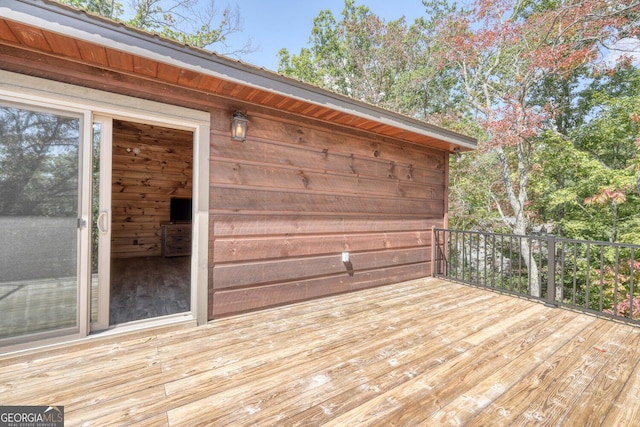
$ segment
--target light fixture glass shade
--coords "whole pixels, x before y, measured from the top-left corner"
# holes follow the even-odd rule
[[[248,119],[242,112],[237,111],[232,115],[231,136],[233,140],[242,141],[246,141],[246,135]]]

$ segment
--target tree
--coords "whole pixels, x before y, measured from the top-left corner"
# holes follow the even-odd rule
[[[598,165],[602,170],[603,178],[593,193],[584,199],[586,204],[592,205],[608,206],[607,211],[600,213],[599,218],[609,222],[598,237],[603,240],[618,241],[619,233],[623,236],[630,231],[627,222],[639,226],[640,207],[637,203],[640,190],[637,189],[637,177],[640,173],[640,69],[626,64],[613,72],[599,73],[589,87],[583,91],[579,107],[582,111],[586,121],[570,133],[571,138],[577,148],[587,153]]]
[[[286,49],[280,50],[280,59],[279,72],[311,82],[359,100],[383,106],[391,95],[393,85],[400,71],[405,69],[407,60],[403,46],[404,41],[410,34],[404,18],[386,23],[374,14],[365,6],[355,6],[354,0],[346,0],[341,20],[337,22],[330,10],[322,10],[315,19],[310,39],[311,48],[302,50],[299,55],[290,55]]]
[[[637,142],[640,132],[636,119],[640,111],[640,71],[623,57],[614,68],[591,70],[585,66],[567,76],[546,76],[544,82],[536,90],[537,103],[555,105],[552,125],[541,136],[534,166],[534,189],[531,208],[537,212],[540,221],[555,223],[554,233],[578,239],[640,242],[640,207],[638,203],[637,174],[640,170],[640,159]]]
[[[79,128],[79,119],[8,107],[0,107],[0,216],[77,216]]]
[[[539,136],[554,113],[553,105],[534,103],[534,89],[542,83],[547,75],[569,75],[575,70],[599,59],[599,48],[605,43],[613,43],[616,39],[636,30],[628,17],[640,7],[637,1],[624,1],[604,2],[594,0],[582,1],[533,2],[525,1],[513,3],[507,0],[480,0],[469,8],[455,12],[440,21],[438,40],[447,67],[455,67],[459,74],[460,89],[488,135],[487,141],[481,144],[480,149],[494,154],[498,159],[508,206],[508,215],[514,219],[508,222],[506,212],[503,218],[514,234],[526,235],[532,221],[528,213],[530,179]],[[530,263],[530,247],[523,243],[520,252],[529,269],[530,277],[538,277],[536,263]],[[531,291],[533,295],[540,296],[539,285],[535,279]]]
[[[63,3],[115,20],[121,21],[128,25],[164,36],[195,47],[206,48],[216,47],[223,53],[229,55],[239,55],[256,50],[248,40],[243,46],[234,48],[226,44],[226,38],[231,34],[242,31],[239,8],[225,7],[220,14],[216,7],[215,0],[204,1],[200,0],[131,0],[130,8],[125,8],[121,2],[116,0],[59,0]],[[220,15],[219,20],[215,18]]]
[[[403,16],[387,23],[365,6],[356,6],[354,0],[345,0],[340,20],[336,20],[330,10],[322,10],[315,19],[309,42],[310,48],[304,48],[296,55],[285,49],[280,50],[278,72],[357,99],[435,123],[449,119],[451,115],[451,87],[456,78],[434,65],[438,58],[430,53],[434,28],[432,21],[421,19],[409,26]],[[443,10],[452,10],[444,2],[439,2]]]

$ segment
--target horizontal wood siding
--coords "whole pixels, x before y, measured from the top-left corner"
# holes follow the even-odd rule
[[[191,197],[192,191],[193,136],[192,132],[136,123],[114,120],[113,129],[112,204],[112,258],[124,258],[161,255],[161,223],[169,221],[170,217],[169,205],[171,197]],[[136,148],[140,150],[139,155],[132,152]]]
[[[439,151],[360,133],[351,133],[324,123],[302,122],[286,115],[272,115],[266,110],[249,111],[249,130],[246,142],[232,141],[229,136],[229,111],[212,110],[210,177],[211,184],[209,261],[210,267],[210,318],[426,276],[431,272],[431,227],[442,225],[445,212],[445,153]],[[350,263],[342,263],[342,251],[350,252]]]

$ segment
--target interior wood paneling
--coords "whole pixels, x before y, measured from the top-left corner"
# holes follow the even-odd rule
[[[123,258],[149,256],[161,256],[161,223],[170,221],[169,210],[171,197],[192,197],[193,136],[192,132],[118,120],[114,120],[113,129],[112,205],[112,258]],[[139,155],[134,153],[133,149],[140,149]]]

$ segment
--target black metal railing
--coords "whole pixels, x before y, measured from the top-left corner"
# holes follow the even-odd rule
[[[478,286],[487,287],[527,297],[545,300],[547,304],[571,307],[627,321],[640,323],[640,245],[566,239],[548,235],[542,236],[527,236],[459,230],[434,229],[434,240],[433,271],[435,276]]]

